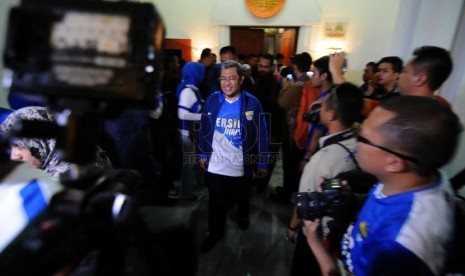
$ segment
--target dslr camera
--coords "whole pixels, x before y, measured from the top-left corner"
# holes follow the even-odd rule
[[[309,111],[304,112],[303,116],[303,120],[309,123],[315,124],[316,125],[320,123],[320,116],[321,104],[314,104]]]
[[[293,204],[297,206],[297,215],[299,219],[312,220],[326,216],[332,217],[342,212],[348,200],[348,188],[344,185],[341,184],[341,179],[337,178],[325,179],[321,185],[322,189],[322,192],[303,192],[294,194],[292,200]]]

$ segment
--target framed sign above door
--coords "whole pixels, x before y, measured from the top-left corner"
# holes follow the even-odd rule
[[[262,18],[267,18],[272,17],[279,13],[283,7],[285,2],[285,0],[245,0],[248,10],[255,16]]]

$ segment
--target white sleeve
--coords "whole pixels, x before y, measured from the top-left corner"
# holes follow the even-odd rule
[[[178,118],[182,120],[187,120],[198,121],[202,118],[200,113],[193,113],[188,110],[197,102],[197,98],[194,91],[191,89],[187,87],[187,88],[183,89],[180,94],[178,104]]]
[[[329,160],[328,148],[323,148],[318,151],[311,157],[309,162],[305,165],[300,181],[299,192],[312,192],[317,191],[317,185],[320,185],[322,177],[327,178],[331,177],[329,172],[331,169],[332,164],[332,160]]]

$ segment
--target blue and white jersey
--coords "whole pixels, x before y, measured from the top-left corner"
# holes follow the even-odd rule
[[[379,183],[373,188],[360,213],[355,225],[350,226],[342,241],[342,259],[347,269],[358,276],[363,275],[439,275],[443,269],[454,227],[454,205],[452,191],[446,175],[441,171],[441,177],[438,184],[420,189],[390,196],[382,195],[383,184]]]
[[[232,102],[224,101],[219,112],[215,122],[212,146],[213,152],[208,167],[208,171],[212,173],[236,177],[244,175],[244,166],[242,144],[241,127],[240,112],[241,98],[239,97]]]
[[[44,210],[48,204],[52,196],[57,192],[62,189],[61,185],[50,178],[50,176],[43,171],[38,169],[34,169],[29,163],[24,163],[17,166],[5,178],[1,180],[0,187],[0,253],[26,226],[32,220]]]

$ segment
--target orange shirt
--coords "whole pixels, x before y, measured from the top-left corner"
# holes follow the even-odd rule
[[[298,111],[296,119],[296,123],[294,131],[294,140],[298,148],[303,149],[305,148],[305,144],[307,140],[308,136],[309,123],[303,120],[303,116],[304,112],[309,111],[312,103],[316,100],[320,93],[319,89],[312,87],[311,80],[305,81],[305,83],[300,100]]]

